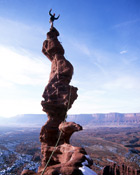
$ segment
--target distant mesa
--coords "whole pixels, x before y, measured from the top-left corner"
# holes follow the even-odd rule
[[[89,129],[95,127],[135,127],[140,125],[140,113],[109,113],[103,114],[103,113],[101,114],[84,114],[68,115],[67,120],[68,121],[72,121],[78,123],[84,127],[82,128],[87,128]],[[33,127],[31,126],[39,127],[45,123],[46,121],[46,115],[44,114],[24,114],[22,115],[18,115],[14,117],[10,118],[4,118],[0,117],[0,126],[4,125],[5,126],[20,126]]]

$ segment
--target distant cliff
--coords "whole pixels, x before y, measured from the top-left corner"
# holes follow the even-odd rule
[[[128,127],[132,126],[132,127],[140,125],[140,113],[108,113],[104,114],[82,114],[72,115],[68,115],[67,121],[73,121],[80,124],[81,125],[85,128],[100,127],[105,127],[103,126],[112,127]],[[18,115],[14,117],[10,118],[1,118],[0,116],[0,125],[8,125],[13,126],[11,125],[24,126],[36,126],[40,127],[43,123],[47,121],[47,116],[44,114],[21,114],[23,115]]]
[[[138,126],[140,123],[140,113],[112,113],[109,113],[105,114],[93,114],[71,115],[69,116],[68,120],[72,120],[76,121],[81,124],[85,126],[83,127],[93,128],[91,127],[102,126],[115,126],[119,127],[128,126]]]
[[[96,121],[108,122],[115,123],[121,123],[119,124],[124,123],[129,123],[133,124],[131,123],[136,123],[140,122],[140,113],[125,113],[127,114],[119,113],[109,113],[107,114],[92,114],[92,116],[95,120]]]

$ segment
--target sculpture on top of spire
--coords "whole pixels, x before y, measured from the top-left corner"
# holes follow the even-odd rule
[[[54,20],[56,20],[60,17],[60,13],[57,18],[56,16],[55,18],[55,14],[54,12],[52,16],[51,12],[52,10],[51,8],[49,12],[50,17],[50,21],[49,21],[51,24],[51,28],[53,28],[53,24]]]

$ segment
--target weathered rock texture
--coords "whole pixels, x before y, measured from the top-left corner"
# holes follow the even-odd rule
[[[59,33],[53,26],[47,34],[47,39],[44,41],[42,51],[49,59],[52,63],[50,76],[48,84],[45,89],[43,95],[44,100],[41,103],[43,107],[43,111],[47,113],[48,117],[48,120],[41,130],[40,136],[41,146],[41,151],[43,156],[41,165],[39,168],[38,173],[42,172],[50,156],[55,148],[55,151],[44,174],[47,175],[59,174],[66,175],[70,175],[74,174],[79,175],[83,173],[78,168],[82,166],[82,162],[87,161],[89,166],[93,163],[86,157],[86,153],[84,149],[79,147],[74,147],[69,144],[69,140],[73,132],[82,130],[81,126],[73,122],[67,122],[65,121],[68,109],[70,109],[73,103],[77,97],[77,88],[69,85],[73,74],[73,67],[69,61],[65,59],[64,54],[64,50],[57,38],[59,35]],[[61,136],[57,146],[58,147],[54,148],[60,134],[61,131]]]
[[[103,169],[102,175],[140,175],[140,170],[137,170],[123,164],[121,165],[111,164],[113,165],[107,166]]]
[[[52,152],[55,151],[46,169],[45,170],[44,175],[88,175],[96,175],[96,173],[89,168],[93,163],[83,148],[70,145],[70,138],[72,134],[76,131],[82,130],[81,126],[73,122],[65,122],[66,118],[67,112],[71,107],[73,103],[77,97],[77,88],[69,85],[73,74],[73,67],[69,61],[65,59],[64,54],[64,50],[57,38],[59,35],[59,33],[53,26],[47,34],[47,39],[44,41],[42,51],[48,58],[52,63],[50,76],[48,84],[45,88],[43,95],[44,100],[41,103],[43,107],[43,111],[47,113],[48,120],[42,128],[40,134],[42,161],[37,173],[29,170],[24,170],[21,175],[41,175],[49,159]],[[106,166],[103,170],[102,175],[140,175],[140,172],[123,165],[121,166],[114,164],[110,166]],[[55,146],[57,142],[58,138],[60,138],[56,147]]]
[[[82,171],[78,168],[86,164],[87,169],[92,165],[92,161],[87,155],[84,149],[80,147],[75,147],[70,145],[69,141],[72,134],[76,131],[82,130],[81,126],[73,122],[66,122],[66,118],[68,109],[70,109],[73,103],[77,97],[77,88],[69,85],[72,78],[73,72],[73,67],[69,61],[65,59],[64,54],[64,50],[57,38],[59,35],[59,33],[53,26],[47,34],[47,39],[44,41],[42,51],[48,58],[52,63],[50,76],[49,81],[44,91],[43,95],[44,101],[41,102],[43,109],[43,111],[47,113],[48,120],[42,128],[40,134],[41,148],[41,152],[43,157],[42,160],[41,165],[38,170],[38,173],[33,174],[42,174],[46,164],[52,152],[55,151],[46,169],[45,170],[44,175],[83,175]],[[22,175],[27,174],[31,174],[34,172],[25,170],[27,171],[22,171]],[[56,147],[55,146],[59,137],[60,139]]]

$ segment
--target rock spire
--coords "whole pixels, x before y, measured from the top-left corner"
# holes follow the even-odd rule
[[[44,126],[42,128],[40,134],[41,149],[42,157],[42,161],[37,173],[27,170],[23,171],[22,175],[32,174],[41,175],[44,171],[44,175],[83,175],[88,172],[91,175],[97,175],[90,168],[93,162],[92,161],[83,148],[79,147],[75,147],[70,144],[70,138],[72,134],[76,131],[82,130],[82,126],[73,122],[66,122],[67,111],[72,107],[72,105],[77,98],[77,88],[73,86],[69,85],[72,78],[73,72],[73,67],[71,63],[64,57],[64,50],[61,44],[58,39],[59,33],[54,27],[51,27],[49,32],[47,34],[47,39],[44,41],[42,51],[52,63],[51,67],[51,71],[49,81],[42,95],[44,99],[41,103],[42,107],[43,107],[43,111],[47,113],[48,119]],[[54,152],[49,162],[48,161],[52,152]],[[45,167],[48,162],[48,165],[45,169]]]

